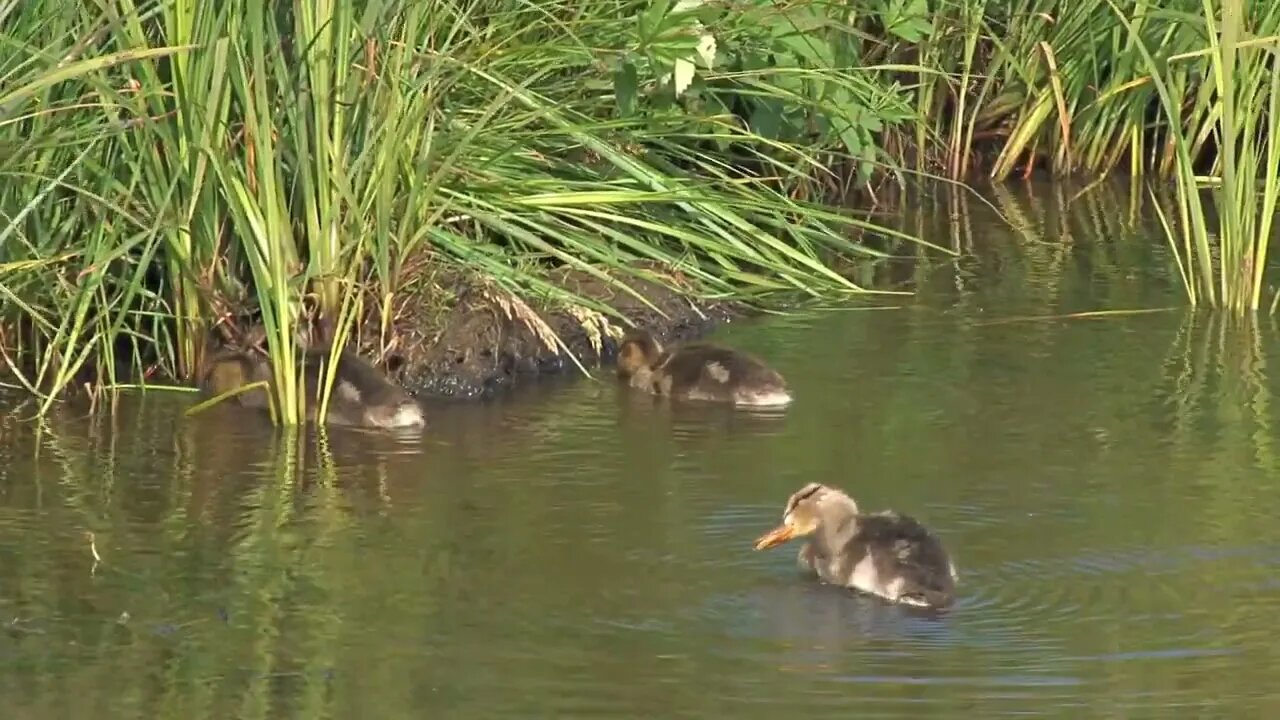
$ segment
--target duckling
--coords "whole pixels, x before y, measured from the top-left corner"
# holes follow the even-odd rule
[[[272,376],[269,364],[264,358],[256,357],[246,352],[225,349],[214,355],[205,371],[199,379],[199,386],[207,395],[218,396],[254,383],[263,382],[271,384]],[[264,388],[260,386],[239,393],[229,399],[246,407],[265,408],[269,405],[269,398]]]
[[[790,404],[792,398],[783,377],[753,355],[711,343],[690,343],[665,351],[649,331],[636,329],[624,336],[618,350],[617,374],[632,387],[655,394],[685,399],[727,402],[745,406],[774,407]]]
[[[344,349],[340,352],[326,417],[327,424],[383,428],[409,428],[426,426],[422,407],[400,387],[386,378],[376,368],[353,352]],[[265,381],[270,386],[273,382],[272,368],[268,359],[237,351],[226,351],[216,356],[202,378],[201,387],[210,395],[218,395],[248,384]],[[306,421],[316,422],[319,392],[329,355],[325,350],[303,349],[301,359],[306,408]],[[270,399],[262,387],[240,393],[232,398],[245,407],[266,408]]]
[[[878,596],[894,603],[933,609],[946,608],[954,602],[957,574],[954,565],[936,535],[912,517],[889,511],[861,514],[855,501],[843,491],[817,483],[809,483],[791,496],[786,505],[781,525],[757,539],[754,549],[763,550],[798,537],[808,538],[797,557],[802,567],[815,573],[823,582],[852,588]]]

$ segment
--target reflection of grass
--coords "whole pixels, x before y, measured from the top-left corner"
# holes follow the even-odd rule
[[[174,406],[141,404],[116,413],[71,420],[54,415],[37,424],[15,424],[16,432],[0,435],[0,457],[17,457],[7,502],[45,509],[39,516],[5,514],[0,526],[0,545],[16,555],[4,564],[0,607],[32,641],[13,648],[0,689],[23,712],[52,717],[70,707],[89,715],[128,710],[165,717],[279,717],[282,683],[298,688],[290,694],[301,717],[333,714],[329,681],[358,625],[343,621],[368,586],[364,581],[384,568],[363,563],[351,514],[351,494],[362,490],[342,473],[322,434],[313,454],[308,433],[267,430],[246,456],[246,436],[228,436],[212,424],[185,423],[174,435]],[[33,691],[33,678],[58,678],[59,685],[79,692]],[[384,478],[385,471],[375,463],[359,472]],[[105,697],[115,703],[110,708],[88,707]],[[71,662],[79,652],[95,659],[87,663]],[[39,443],[43,453],[30,453],[30,443]],[[92,550],[85,531],[93,531]]]
[[[1168,353],[1163,380],[1172,423],[1169,429],[1172,479],[1170,485],[1195,488],[1193,511],[1178,519],[1203,547],[1259,552],[1275,543],[1273,508],[1280,499],[1271,392],[1262,332],[1252,317],[1213,313],[1188,312]],[[1196,572],[1199,585],[1212,589],[1201,606],[1215,628],[1215,646],[1233,650],[1261,637],[1256,598],[1259,593],[1272,594],[1254,584],[1272,577],[1269,562],[1259,566],[1228,562],[1203,562]],[[1252,690],[1252,683],[1243,676],[1222,692],[1246,693]]]
[[[1273,478],[1280,469],[1276,459],[1270,387],[1261,333],[1253,321],[1232,316],[1192,313],[1186,315],[1164,365],[1164,380],[1171,409],[1170,437],[1174,454],[1187,470],[1203,478],[1210,488],[1204,509],[1212,527],[1237,538],[1244,528],[1240,524],[1265,518],[1255,511],[1260,500],[1258,483],[1239,471],[1240,467],[1256,471],[1259,476]],[[1270,533],[1269,520],[1253,530],[1262,534]]]
[[[967,306],[979,292],[989,305],[998,300],[997,289],[1022,310],[1044,314],[1151,306],[1152,292],[1172,282],[1164,267],[1168,253],[1158,244],[1160,229],[1148,197],[1132,191],[1138,186],[1118,179],[1084,184],[1034,182],[1020,187],[993,185],[979,198],[970,191],[943,184],[906,195],[897,228],[962,253],[955,259],[930,258],[918,253],[910,262],[882,265],[880,281],[939,291],[945,282],[962,308]],[[1076,298],[1088,299],[1095,307],[1079,307]],[[931,302],[932,293],[926,293],[924,302]],[[1003,310],[1013,313],[1012,303]]]

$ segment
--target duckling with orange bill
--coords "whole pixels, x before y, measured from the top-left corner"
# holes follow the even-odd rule
[[[790,404],[792,397],[783,377],[755,356],[713,343],[693,343],[676,346],[666,351],[649,331],[636,329],[627,333],[623,338],[618,351],[617,374],[632,387],[654,394],[682,399],[728,402],[741,406],[766,407],[780,407]]]
[[[776,546],[796,538],[807,539],[797,557],[802,567],[815,573],[822,581],[872,594],[894,603],[925,608],[942,609],[954,604],[957,574],[953,563],[937,536],[914,518],[890,511],[863,514],[851,497],[841,490],[818,483],[810,483],[792,495],[787,502],[781,525],[756,540],[754,549],[761,550]]]

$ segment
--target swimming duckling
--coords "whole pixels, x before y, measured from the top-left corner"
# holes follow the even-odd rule
[[[656,394],[686,399],[731,402],[739,405],[765,407],[787,405],[792,397],[782,376],[756,357],[746,353],[711,343],[690,343],[665,351],[650,332],[637,329],[629,332],[623,338],[618,351],[617,374],[632,387]]]
[[[335,425],[387,428],[409,428],[426,426],[422,407],[400,387],[388,379],[374,367],[354,353],[345,349],[340,352],[326,415],[326,422]],[[201,381],[201,387],[208,393],[215,396],[249,384],[265,381],[270,386],[273,382],[271,364],[266,358],[239,351],[226,351],[215,357]],[[329,356],[326,350],[303,349],[301,353],[307,422],[315,422],[318,411],[317,399]],[[237,394],[233,399],[245,407],[266,408],[269,401],[265,389],[260,387]]]
[[[954,602],[957,573],[938,537],[914,518],[889,511],[861,515],[854,500],[842,490],[811,482],[791,496],[786,504],[782,525],[756,540],[755,549],[760,550],[775,546],[797,537],[807,537],[798,557],[801,566],[814,572],[825,582],[871,593],[895,603],[937,609],[948,607]]]
[[[248,353],[227,349],[219,352],[209,361],[209,365],[199,379],[199,386],[208,396],[218,396],[254,383],[263,382],[270,384],[272,380],[270,366],[265,358],[256,357]],[[228,399],[245,407],[262,408],[268,407],[270,400],[264,387],[260,387],[244,390]]]

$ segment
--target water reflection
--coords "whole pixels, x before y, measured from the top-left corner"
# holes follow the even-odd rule
[[[1067,315],[1095,309],[1177,306],[1177,289],[1128,194],[1058,189],[1044,195],[992,191],[991,206],[940,196],[942,211],[904,213],[902,223],[966,253],[953,261],[911,266],[898,280],[920,292],[880,303],[725,328],[722,335],[784,371],[798,400],[785,413],[745,413],[712,406],[672,404],[622,390],[608,377],[542,385],[491,403],[432,405],[434,425],[427,435],[396,437],[353,430],[283,433],[229,408],[187,420],[182,396],[122,397],[117,416],[89,418],[70,407],[41,427],[0,414],[0,687],[15,717],[39,719],[79,714],[244,717],[446,716],[451,717],[863,717],[1227,715],[1256,718],[1277,705],[1269,664],[1280,549],[1271,516],[1278,497],[1272,384],[1275,330],[1184,311],[1090,318]],[[750,541],[777,522],[788,494],[810,479],[842,485],[865,507],[909,510],[943,534],[961,569],[961,600],[950,613],[924,618],[808,580],[796,568],[793,550],[753,553]],[[997,211],[1018,226],[1013,232],[993,221]]]

